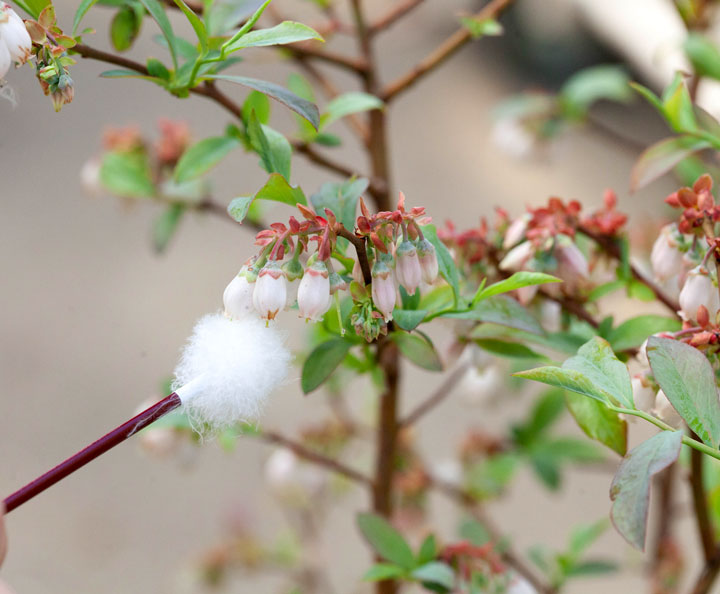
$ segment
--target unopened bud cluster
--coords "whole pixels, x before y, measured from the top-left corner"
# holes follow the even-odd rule
[[[328,208],[322,218],[306,206],[297,205],[306,220],[300,223],[292,216],[287,226],[278,222],[258,234],[256,244],[262,248],[258,255],[250,259],[225,289],[224,298],[225,314],[234,319],[255,314],[266,320],[274,320],[281,311],[297,307],[300,317],[310,321],[320,321],[332,305],[334,295],[349,288],[354,304],[349,320],[359,335],[371,341],[387,331],[387,325],[400,298],[399,286],[409,295],[414,295],[422,283],[431,284],[437,280],[439,269],[436,248],[424,235],[416,219],[424,214],[424,209],[414,209],[405,213],[402,196],[397,211],[371,215],[362,201],[362,212],[354,237],[336,219]],[[340,251],[338,244],[339,233],[353,240],[357,258],[351,267],[348,262],[352,247]],[[317,249],[307,258],[310,242],[317,242]],[[346,269],[334,270],[340,262]]]

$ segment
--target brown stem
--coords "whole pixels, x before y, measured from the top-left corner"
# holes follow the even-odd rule
[[[368,141],[368,148],[371,164],[372,175],[378,179],[384,180],[385,184],[383,188],[377,188],[373,194],[378,210],[385,211],[391,210],[390,197],[390,164],[387,134],[387,110],[373,110],[368,113],[370,128],[370,133]],[[362,0],[352,0],[351,4],[357,31],[360,51],[368,64],[368,68],[363,74],[363,86],[365,91],[379,97],[381,88],[378,78],[378,69],[374,57],[371,37],[366,23],[362,6]]]
[[[391,101],[394,97],[408,89],[447,60],[473,38],[468,28],[463,27],[450,36],[433,51],[408,72],[386,86],[378,96],[386,102]],[[472,18],[479,20],[484,20],[497,17],[505,8],[511,4],[512,0],[492,0]]]
[[[379,404],[376,446],[375,484],[373,494],[373,507],[374,511],[386,517],[392,517],[392,493],[397,435],[399,426],[397,421],[398,413],[398,398],[399,362],[398,349],[395,342],[385,337],[378,342],[377,355],[378,363],[385,375],[385,391],[381,394]],[[386,592],[386,588],[381,591]]]
[[[700,575],[689,594],[708,594],[710,591],[720,571],[720,549],[715,551],[713,558],[707,561]]]
[[[275,431],[263,431],[256,436],[267,442],[285,447],[289,449],[299,457],[303,459],[341,475],[352,481],[369,487],[373,487],[373,480],[369,477],[353,469],[334,459],[323,455],[308,448],[301,444],[294,441]]]
[[[376,20],[369,28],[369,33],[371,36],[382,32],[390,27],[419,5],[425,0],[402,0],[393,6],[383,15]]]
[[[447,376],[440,386],[426,399],[404,418],[399,424],[403,428],[414,424],[437,406],[448,397],[453,389],[457,384],[465,375],[470,365],[469,363],[464,363],[457,366],[455,370]]]
[[[308,43],[297,43],[292,45],[283,46],[282,50],[299,57],[315,59],[346,70],[356,73],[364,73],[367,69],[367,64],[365,60],[351,57],[326,50],[319,49]]]
[[[692,495],[694,512],[705,560],[709,563],[715,554],[716,546],[713,528],[708,508],[708,504],[703,482],[704,466],[703,467],[704,458],[703,454],[695,449],[691,449],[691,465],[689,478]]]
[[[468,492],[454,485],[430,478],[431,486],[439,492],[457,503],[469,512],[478,522],[484,526],[490,535],[492,541],[497,543],[504,542],[503,534],[495,525],[475,498]],[[543,582],[519,555],[508,547],[503,547],[500,553],[503,560],[519,574],[532,584],[539,594],[556,594],[556,588]]]
[[[366,285],[371,284],[372,280],[371,271],[368,258],[365,238],[359,237],[345,228],[342,224],[338,224],[335,230],[338,236],[345,238],[354,246],[363,275],[364,280]]]
[[[674,481],[677,470],[675,463],[663,471],[657,479],[659,490],[659,501],[656,519],[658,527],[655,542],[655,549],[653,555],[653,570],[657,571],[662,562],[666,543],[671,537],[673,513],[672,514],[674,496]]]

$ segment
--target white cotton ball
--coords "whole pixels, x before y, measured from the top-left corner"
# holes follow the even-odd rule
[[[185,412],[194,424],[201,430],[205,426],[216,430],[258,417],[269,394],[284,381],[289,370],[291,355],[284,343],[284,337],[275,327],[267,327],[265,322],[253,317],[231,320],[219,313],[205,316],[197,322],[176,368],[173,386],[182,400]]]

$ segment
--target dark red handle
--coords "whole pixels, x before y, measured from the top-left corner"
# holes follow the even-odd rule
[[[102,437],[63,462],[9,496],[4,501],[5,511],[8,513],[101,455],[181,405],[181,401],[177,393],[173,393]]]

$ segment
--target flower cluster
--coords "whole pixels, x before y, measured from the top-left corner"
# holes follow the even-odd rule
[[[652,271],[657,281],[664,284],[667,289],[678,296],[680,308],[679,314],[690,327],[696,327],[698,331],[708,332],[707,328],[715,325],[720,303],[717,274],[718,250],[720,240],[715,229],[715,224],[720,218],[720,207],[716,206],[711,192],[712,180],[707,174],[700,177],[691,188],[682,188],[668,197],[665,201],[672,206],[682,210],[679,220],[662,228],[653,246],[651,257]],[[694,338],[697,344],[712,337],[703,333],[704,339]]]
[[[422,283],[433,284],[438,276],[438,262],[435,247],[424,236],[421,225],[427,221],[423,207],[405,211],[404,197],[401,193],[397,210],[372,214],[360,198],[361,213],[354,233],[346,229],[326,207],[323,217],[307,206],[297,204],[304,220],[298,221],[293,215],[286,224],[277,222],[257,234],[256,243],[261,248],[258,254],[249,259],[224,291],[225,314],[236,319],[254,313],[267,320],[274,320],[281,310],[287,310],[297,305],[300,317],[313,321],[320,321],[332,305],[333,296],[352,287],[350,294],[354,302],[351,322],[358,334],[371,341],[386,332],[394,307],[401,301],[399,286],[412,296]],[[339,240],[340,236],[350,240],[356,249],[358,259],[351,260],[345,252],[346,248]],[[339,263],[343,268],[335,271]]]
[[[602,242],[614,243],[623,230],[627,217],[616,210],[617,198],[613,191],[606,191],[603,207],[589,214],[584,213],[578,200],[566,202],[556,197],[551,197],[546,205],[536,208],[529,208],[526,213],[513,220],[503,208],[496,209],[497,218],[492,226],[483,218],[477,228],[460,232],[450,223],[439,233],[440,237],[449,247],[468,278],[476,277],[477,281],[489,276],[505,277],[513,272],[526,271],[549,273],[561,279],[563,283],[544,285],[543,290],[552,296],[582,296],[590,286],[590,272],[596,260],[600,260],[603,250],[592,251],[578,248],[577,235],[592,239],[601,247]],[[538,286],[529,286],[519,290],[516,295],[523,304],[529,303],[538,292]]]
[[[32,49],[32,43],[31,38],[22,19],[17,14],[6,2],[0,2],[0,81],[4,78],[13,63],[18,66],[27,62],[30,57]]]

